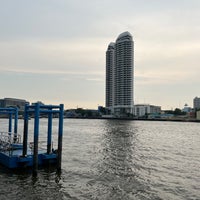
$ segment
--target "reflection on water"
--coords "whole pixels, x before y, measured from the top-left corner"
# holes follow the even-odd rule
[[[106,180],[102,182],[107,186],[104,188],[105,192],[105,199],[129,199],[142,198],[146,196],[150,197],[148,185],[145,181],[141,180],[137,172],[140,167],[137,162],[137,126],[132,126],[134,122],[128,121],[107,121],[105,124],[105,131],[103,135],[102,144],[102,156],[103,156],[101,165],[99,167],[100,177]]]
[[[137,179],[137,174],[135,173],[136,165],[134,155],[137,150],[134,145],[137,135],[137,130],[131,127],[131,122],[127,121],[107,121],[105,124],[105,131],[103,135],[102,142],[102,159],[99,168],[100,176],[103,180],[103,184],[107,187],[104,188],[105,192],[105,199],[119,199],[123,197],[124,199],[128,199],[135,196],[143,190],[144,186],[141,187]]]
[[[66,119],[65,123],[63,143],[62,173],[58,174],[55,169],[50,169],[40,170],[36,179],[32,178],[31,173],[26,172],[14,174],[0,166],[0,199],[19,199],[23,200],[28,199],[47,199],[108,200],[151,199],[149,200],[172,199],[189,200],[200,199],[200,173],[199,169],[200,163],[200,124],[196,123],[149,122],[145,121],[101,120],[94,120]],[[40,136],[41,140],[46,139],[46,119],[43,119],[40,128],[41,132]],[[53,129],[54,137],[57,133],[57,130]],[[22,122],[18,127],[23,128]],[[55,128],[57,122],[54,120]]]

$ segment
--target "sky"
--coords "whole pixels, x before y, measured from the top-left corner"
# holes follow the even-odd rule
[[[105,106],[105,53],[109,43],[115,41],[120,33],[128,31],[132,34],[134,42],[134,103],[139,104],[143,103],[161,106],[162,109],[168,109],[183,108],[185,103],[192,107],[194,97],[200,96],[200,0],[83,0],[0,0],[0,98],[7,97],[25,99],[30,102],[42,101],[46,104],[65,104],[65,109],[72,108],[86,108],[95,109],[100,105]]]

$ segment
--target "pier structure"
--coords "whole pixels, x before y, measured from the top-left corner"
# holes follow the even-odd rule
[[[0,152],[12,148],[17,148],[19,143],[21,142],[21,136],[17,134],[18,130],[18,108],[14,107],[10,107],[8,108],[0,108],[0,115],[4,117],[7,117],[9,121],[8,122],[8,131],[0,131]],[[13,122],[13,117],[14,119],[14,125]],[[13,130],[14,127],[14,132]]]
[[[18,108],[16,107],[10,107],[8,108],[0,108],[0,113],[1,115],[5,115],[8,116],[9,120],[8,132],[11,133],[12,133],[12,126],[13,128],[12,124],[12,120],[14,116],[14,133],[17,134],[18,124]]]
[[[33,175],[37,175],[38,166],[43,166],[47,164],[56,164],[58,170],[61,170],[62,147],[63,127],[63,122],[64,104],[57,105],[59,106],[53,105],[42,105],[37,103],[34,105],[26,105],[24,112],[24,124],[23,139],[23,143],[21,143],[21,138],[17,132],[18,114],[17,109],[15,110],[10,108],[4,109],[0,109],[0,114],[9,115],[9,126],[7,136],[5,132],[0,138],[0,164],[1,164],[11,169],[28,167],[32,167]],[[48,116],[47,133],[47,140],[46,149],[40,149],[38,145],[39,143],[39,134],[40,118],[42,114]],[[57,150],[53,150],[52,145],[52,122],[55,115],[58,119],[58,143]],[[34,117],[34,131],[33,129],[34,135],[34,142],[28,143],[29,128],[29,123],[30,117]],[[11,139],[12,133],[12,119],[14,115],[15,117],[14,130],[14,134],[18,140]],[[33,152],[31,147],[31,146],[33,147]]]

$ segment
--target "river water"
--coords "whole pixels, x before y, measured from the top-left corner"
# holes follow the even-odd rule
[[[37,178],[32,178],[31,173],[13,173],[0,166],[0,200],[14,199],[27,200],[72,200],[141,200],[200,200],[200,123],[166,122],[140,121],[106,120],[65,119],[64,124],[63,150],[62,161],[62,171],[60,175],[53,169],[39,170]],[[40,134],[41,140],[46,138],[47,123],[47,119],[41,119],[40,128]],[[56,141],[57,133],[57,120],[54,118],[53,136]],[[30,134],[29,138],[31,141],[32,133],[33,120],[30,120]],[[22,133],[23,125],[23,121],[19,121],[19,129]],[[1,129],[4,128],[6,122],[1,120]],[[54,147],[58,146],[54,141]]]

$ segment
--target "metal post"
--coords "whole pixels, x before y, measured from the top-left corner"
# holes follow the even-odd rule
[[[34,125],[34,147],[33,162],[33,176],[37,176],[38,164],[38,144],[39,128],[39,120],[40,110],[39,112],[40,107],[39,103],[36,103],[35,106],[35,114],[34,118],[35,116]]]
[[[14,127],[14,134],[13,141],[14,143],[17,142],[17,136],[18,122],[18,108],[15,108],[15,114]]]
[[[61,167],[62,151],[62,144],[63,128],[63,119],[64,109],[64,105],[62,104],[60,104],[59,120],[59,124],[58,137],[58,157],[57,170],[60,171],[61,171]]]
[[[14,129],[14,133],[18,134],[17,133],[18,125],[18,108],[16,108],[15,113],[15,120]]]
[[[8,132],[11,133],[12,131],[12,112],[10,112],[9,115],[9,125]]]
[[[28,105],[25,105],[24,116],[24,125],[23,140],[23,155],[21,156],[25,157],[27,154],[27,150],[28,136]]]
[[[48,130],[47,145],[47,154],[50,154],[51,153],[51,149],[52,137],[52,113],[49,113],[48,116]]]

